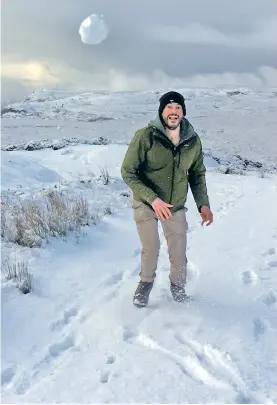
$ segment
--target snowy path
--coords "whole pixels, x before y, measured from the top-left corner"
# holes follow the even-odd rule
[[[208,175],[210,192],[214,201],[215,222],[211,228],[201,228],[199,217],[190,200],[188,218],[189,225],[188,244],[189,273],[188,293],[192,295],[192,302],[182,305],[173,302],[168,291],[168,261],[165,241],[162,235],[161,253],[156,281],[148,308],[140,310],[132,306],[132,295],[138,281],[140,246],[130,208],[125,208],[114,216],[107,216],[99,226],[90,228],[80,245],[69,242],[57,241],[33,257],[33,265],[40,270],[34,293],[27,296],[20,296],[8,286],[2,289],[5,304],[2,316],[2,344],[5,350],[2,354],[2,402],[7,403],[32,403],[83,402],[168,403],[186,402],[273,403],[277,401],[276,378],[277,370],[275,345],[277,324],[277,269],[276,178],[262,179],[251,176],[239,177],[212,173]]]

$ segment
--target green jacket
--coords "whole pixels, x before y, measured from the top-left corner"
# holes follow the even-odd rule
[[[134,199],[146,203],[151,206],[152,202],[158,197],[165,202],[173,205],[172,213],[184,207],[187,198],[188,188],[188,184],[190,187],[199,212],[203,205],[210,206],[207,192],[205,176],[205,167],[203,163],[203,158],[202,147],[200,139],[187,119],[183,118],[181,123],[180,142],[176,147],[167,136],[159,117],[155,120],[150,122],[147,127],[142,128],[136,132],[128,147],[121,169],[122,178],[132,191]]]

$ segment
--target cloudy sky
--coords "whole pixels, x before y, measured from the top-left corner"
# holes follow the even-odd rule
[[[97,89],[124,90],[148,89],[162,87],[237,85],[262,86],[277,86],[277,0],[141,0],[137,1],[119,0],[2,0],[2,98],[16,98],[38,86],[61,86],[81,91]],[[81,22],[92,13],[103,14],[110,31],[108,38],[99,45],[86,45],[82,43],[78,31]]]

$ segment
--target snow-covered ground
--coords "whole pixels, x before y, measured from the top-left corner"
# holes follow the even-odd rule
[[[31,101],[21,104],[44,113],[44,118],[22,118],[20,114],[3,119],[2,146],[43,139],[55,140],[77,136],[89,144],[68,143],[61,149],[2,151],[2,198],[17,195],[21,198],[40,195],[45,188],[56,186],[86,197],[92,210],[99,211],[111,206],[113,215],[104,215],[96,224],[84,227],[84,235],[69,234],[65,239],[53,238],[41,247],[29,248],[2,241],[2,256],[26,260],[33,278],[33,291],[23,296],[13,282],[2,279],[1,297],[2,307],[2,403],[276,403],[277,352],[276,347],[277,319],[277,175],[273,172],[246,171],[241,175],[222,173],[216,161],[206,155],[208,189],[215,218],[212,227],[203,228],[191,194],[188,201],[188,292],[193,300],[185,305],[173,302],[169,290],[168,272],[169,268],[166,245],[161,229],[161,251],[156,281],[148,308],[138,309],[132,305],[132,296],[138,281],[140,258],[140,244],[133,219],[129,191],[120,178],[120,167],[130,138],[138,124],[143,124],[153,117],[155,93],[123,94],[74,96],[68,100],[67,111],[72,111],[69,100],[76,99],[76,111],[85,111],[83,99],[94,100],[95,114],[111,117],[111,121],[79,122],[74,116],[65,121],[52,115],[51,104],[59,101]],[[272,93],[265,94],[252,93],[230,96],[215,92],[207,95],[199,91],[199,95],[190,95],[192,122],[200,134],[206,152],[211,148],[214,156],[231,157],[238,152],[235,141],[239,141],[240,156],[274,165],[274,148],[277,142],[273,135],[275,118],[273,112],[276,101]],[[112,177],[109,184],[104,185],[100,176],[105,165]],[[91,141],[99,136],[110,139],[114,143],[93,145]],[[220,105],[220,109],[210,109],[211,99]],[[207,116],[197,120],[196,114],[202,115],[205,109]],[[268,136],[267,141],[261,142],[262,136]],[[239,122],[243,126],[238,136]],[[266,106],[257,117],[262,105]],[[116,145],[117,138],[124,142]],[[228,139],[231,133],[236,139]],[[146,116],[139,116],[145,110]],[[62,128],[66,130],[61,137]]]

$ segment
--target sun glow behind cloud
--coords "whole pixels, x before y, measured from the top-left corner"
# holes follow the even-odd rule
[[[48,67],[44,64],[38,61],[20,62],[12,62],[8,61],[8,62],[2,61],[2,75],[7,78],[12,79],[16,78],[21,80],[40,85],[43,84],[54,84],[59,82],[59,79],[53,75],[51,73]]]

